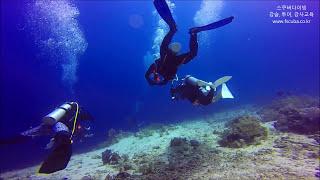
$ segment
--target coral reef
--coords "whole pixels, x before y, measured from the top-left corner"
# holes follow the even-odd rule
[[[114,129],[112,128],[108,130],[107,134],[107,138],[108,138],[112,139],[116,137],[117,131]]]
[[[320,108],[318,107],[311,107],[309,108],[299,108],[301,109],[288,108],[280,110],[280,114],[283,114],[279,118],[275,124],[275,128],[281,131],[285,131],[292,132],[300,134],[313,134],[319,132],[320,118]]]
[[[139,168],[140,175],[134,175],[129,178],[134,179],[180,179],[184,179],[191,176],[193,172],[202,167],[201,164],[210,157],[213,158],[218,151],[215,151],[209,148],[198,141],[193,139],[188,141],[187,138],[177,137],[172,138],[166,151],[166,152],[157,158],[152,160],[143,155],[144,164]],[[143,161],[140,161],[141,164]]]
[[[184,145],[188,145],[186,144],[188,143],[186,138],[176,137],[174,138],[170,141],[170,147],[180,147]]]
[[[259,119],[253,116],[240,116],[227,124],[228,129],[223,133],[222,138],[219,142],[220,145],[225,147],[238,148],[244,147],[246,146],[260,143],[260,140],[266,139],[268,132],[266,128],[260,125]]]
[[[168,156],[169,166],[168,166],[170,170],[188,168],[190,168],[194,166],[200,161],[201,157],[199,157],[203,148],[200,148],[200,144],[198,141],[194,140],[189,141],[185,138],[176,137],[171,140],[169,149],[168,150]]]
[[[107,149],[103,152],[102,153],[102,160],[103,164],[112,164],[110,165],[118,164],[121,158],[120,155],[117,154],[117,153],[110,151],[112,150]]]
[[[306,108],[315,107],[319,107],[319,99],[304,95],[299,96],[293,95],[289,96],[285,96],[274,99],[270,104],[264,107],[258,112],[261,116],[262,117],[262,121],[268,122],[269,121],[276,121],[281,114],[280,112],[284,107],[284,109],[289,108],[295,109]]]
[[[259,112],[261,116],[263,121],[276,121],[275,126],[276,129],[281,131],[298,133],[301,134],[313,134],[318,132],[319,130],[320,116],[319,99],[308,96],[286,96],[275,100],[269,105],[265,107]]]

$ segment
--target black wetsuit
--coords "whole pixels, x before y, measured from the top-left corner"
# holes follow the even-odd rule
[[[169,45],[176,31],[177,30],[170,30],[164,38],[161,45],[160,50],[160,58],[155,61],[155,63],[151,64],[145,75],[146,80],[147,80],[150,85],[164,85],[169,81],[174,79],[176,75],[179,65],[188,63],[191,60],[197,55],[198,48],[197,35],[196,33],[191,34],[190,37],[189,48],[190,48],[189,52],[180,55],[176,55],[169,47]],[[151,74],[157,73],[161,75],[163,79],[157,82],[151,76]]]
[[[215,91],[211,88],[207,94],[206,94],[200,90],[203,87],[195,86],[187,83],[183,83],[174,88],[171,88],[171,96],[178,100],[179,99],[187,99],[192,103],[196,103],[196,102],[202,105],[208,105],[212,103],[212,100],[214,96]]]

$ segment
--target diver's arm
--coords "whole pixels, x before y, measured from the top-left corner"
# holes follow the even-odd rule
[[[175,29],[170,29],[170,30],[163,39],[163,40],[160,47],[160,56],[163,57],[164,57],[164,56],[168,50],[170,48],[168,47],[170,43],[172,40],[173,36],[177,30]]]
[[[4,145],[13,144],[23,143],[28,141],[32,139],[33,137],[37,137],[41,136],[50,135],[50,129],[48,126],[42,125],[38,125],[40,126],[35,127],[20,133],[11,137],[7,137],[7,138],[0,139],[0,145]]]
[[[150,85],[155,85],[156,83],[155,82],[151,80],[150,75],[156,68],[156,66],[154,62],[153,65],[152,63],[145,74],[145,77],[147,81]]]
[[[0,139],[0,146],[3,145],[17,144],[26,142],[32,139],[32,137],[31,136],[27,136],[20,134],[16,135],[11,137],[3,138]]]
[[[198,50],[197,34],[195,33],[191,33],[190,37],[189,48],[190,49],[188,53],[185,53],[179,56],[180,59],[181,57],[181,63],[186,64],[196,56],[197,56]]]

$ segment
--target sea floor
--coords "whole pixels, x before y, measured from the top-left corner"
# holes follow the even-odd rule
[[[84,179],[171,179],[247,179],[316,179],[315,174],[316,169],[319,165],[319,144],[313,139],[307,136],[290,133],[277,132],[270,123],[262,124],[269,129],[269,133],[268,138],[258,145],[235,149],[220,147],[218,143],[221,134],[225,129],[225,124],[236,116],[249,114],[256,115],[256,108],[249,106],[213,114],[209,117],[183,121],[179,123],[162,125],[160,124],[148,126],[135,133],[125,133],[122,135],[118,135],[117,139],[110,145],[86,153],[73,155],[66,169],[49,175],[40,175],[36,174],[37,166],[2,173],[0,177],[4,179],[73,179],[77,180]],[[188,140],[196,140],[201,143],[197,149],[190,149],[178,156],[170,150],[170,141],[176,137],[182,137]],[[104,165],[101,158],[101,153],[108,148],[122,156],[122,160],[113,165],[108,164]]]

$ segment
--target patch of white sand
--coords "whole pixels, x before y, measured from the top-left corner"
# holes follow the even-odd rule
[[[129,136],[122,139],[117,143],[112,145],[108,148],[115,152],[119,153],[121,155],[128,155],[131,159],[135,154],[144,153],[158,155],[164,152],[169,145],[171,140],[175,137],[181,137],[189,139],[189,140],[194,139],[201,141],[203,136],[212,135],[212,128],[208,122],[200,121],[193,121],[189,122],[184,122],[178,125],[173,128],[168,128],[167,133],[163,133],[160,136],[160,132],[155,130],[150,136],[144,137]]]

